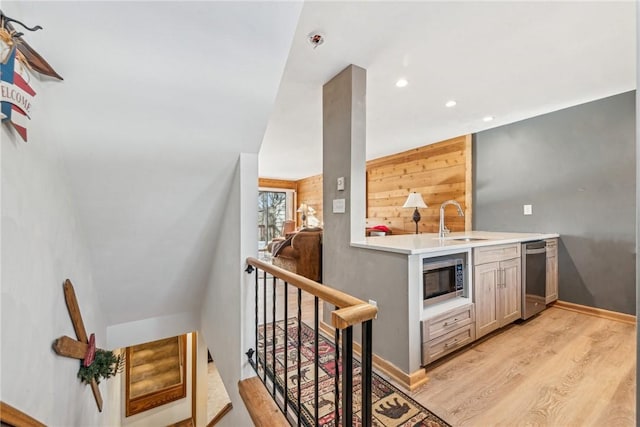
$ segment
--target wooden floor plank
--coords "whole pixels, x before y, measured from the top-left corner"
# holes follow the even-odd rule
[[[513,325],[472,346],[439,364],[428,369],[429,382],[412,393],[414,398],[455,426],[518,426],[522,425],[561,426],[606,425],[635,426],[635,327],[624,323],[553,308],[549,309],[528,321]]]

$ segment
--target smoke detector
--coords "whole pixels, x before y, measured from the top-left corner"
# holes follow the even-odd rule
[[[323,44],[325,40],[325,38],[323,34],[319,32],[313,32],[308,35],[307,39],[314,49]]]

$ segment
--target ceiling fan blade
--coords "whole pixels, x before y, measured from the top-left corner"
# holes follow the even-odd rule
[[[88,343],[88,337],[83,322],[79,307],[73,286],[69,279],[66,279],[64,285],[64,293],[66,302],[73,326],[78,340],[84,343]]]

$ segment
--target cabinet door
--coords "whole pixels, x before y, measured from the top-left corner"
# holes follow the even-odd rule
[[[491,263],[474,266],[474,292],[476,315],[476,338],[483,336],[499,327],[499,315],[497,301],[499,262]]]
[[[498,311],[502,317],[499,320],[499,326],[501,327],[521,318],[521,307],[522,303],[521,296],[521,258],[515,258],[510,260],[500,262],[501,277],[499,277],[498,297],[499,301]]]
[[[547,242],[546,274],[546,305],[558,299],[558,275],[557,240],[553,238],[553,243]]]

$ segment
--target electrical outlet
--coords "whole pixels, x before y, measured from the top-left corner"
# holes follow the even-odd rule
[[[374,306],[377,307],[377,302],[375,300],[369,299],[369,304]],[[377,319],[377,313],[374,318],[375,319]]]
[[[523,214],[526,215],[532,215],[532,205],[528,204],[529,205],[523,205]]]

